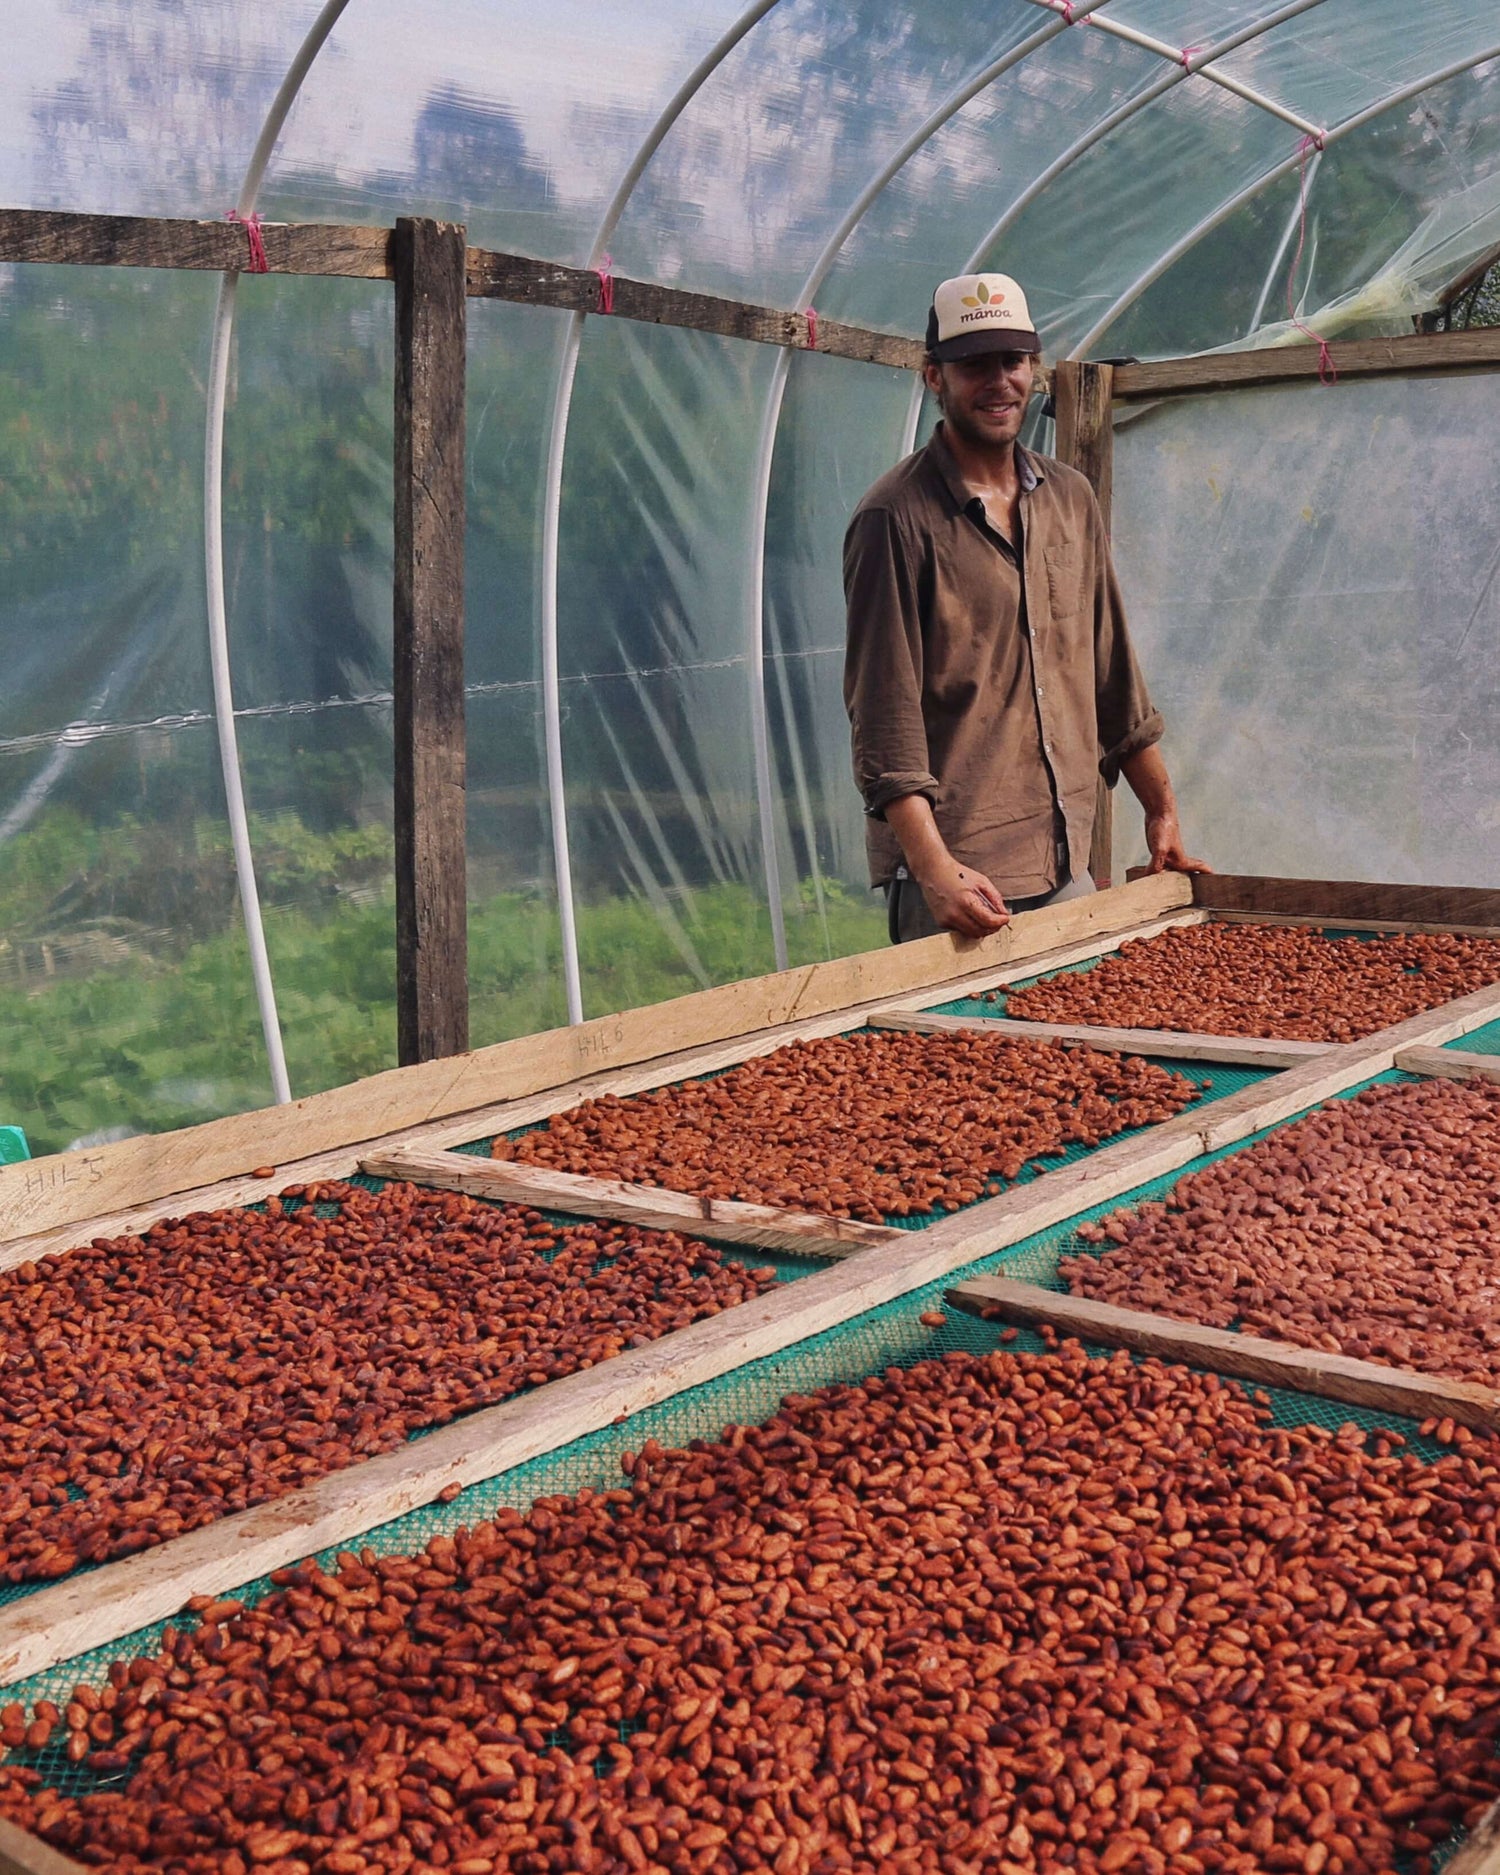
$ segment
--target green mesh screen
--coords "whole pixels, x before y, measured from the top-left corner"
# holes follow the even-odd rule
[[[1496,1020],[1458,1037],[1444,1045],[1451,1050],[1488,1054],[1500,1054],[1500,1020]]]

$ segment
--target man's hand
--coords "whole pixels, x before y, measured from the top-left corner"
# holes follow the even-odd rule
[[[1146,816],[1145,831],[1150,857],[1148,873],[1153,875],[1169,871],[1191,874],[1211,873],[1212,869],[1208,864],[1185,853],[1177,813],[1173,812]]]
[[[923,795],[911,795],[890,802],[885,815],[901,846],[912,878],[917,881],[938,926],[969,938],[978,938],[1003,928],[1011,918],[998,889],[982,872],[961,865],[949,851],[936,826],[931,804]]]
[[[939,866],[918,882],[934,919],[940,927],[970,938],[977,938],[1002,929],[1010,920],[1010,914],[999,891],[985,875],[972,868],[962,867],[949,856],[946,864]]]
[[[1212,872],[1212,868],[1205,862],[1188,856],[1184,849],[1175,798],[1163,758],[1157,746],[1149,746],[1121,762],[1121,772],[1142,806],[1150,861],[1147,873],[1154,875],[1169,871],[1191,874]]]

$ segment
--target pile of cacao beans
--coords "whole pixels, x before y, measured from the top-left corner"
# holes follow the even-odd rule
[[[1282,1425],[1233,1382],[1064,1344],[1044,1354],[956,1355],[787,1401],[770,1421],[674,1452],[649,1442],[625,1458],[623,1487],[549,1499],[434,1539],[415,1557],[361,1553],[281,1571],[258,1606],[219,1600],[60,1704],[0,1711],[0,1813],[89,1864],[174,1875],[509,1875],[1032,1875],[1058,1869],[1166,1875],[1431,1875],[1433,1851],[1500,1791],[1500,1447],[1463,1430],[1436,1463],[1412,1454],[1399,1433]],[[78,1770],[116,1780],[88,1795],[63,1795],[28,1759],[61,1745]]]
[[[1298,1122],[1179,1181],[1165,1198],[1079,1228],[1084,1241],[1109,1245],[1103,1254],[1064,1258],[1059,1270],[1073,1294],[1490,1386],[1500,1385],[1500,1084],[1435,1080],[1374,1085],[1350,1099],[1334,1100]]]
[[[872,1221],[961,1208],[1016,1177],[1025,1163],[1077,1143],[1094,1146],[1131,1128],[1171,1118],[1199,1096],[1199,1084],[1143,1059],[975,1033],[925,1034],[864,1030],[841,1036],[796,1042],[715,1077],[622,1098],[607,1096],[587,1101],[515,1140],[496,1139],[493,1155],[571,1173],[621,1179],[687,1192]]]
[[[413,1432],[592,1364],[764,1292],[775,1272],[725,1261],[717,1249],[677,1235],[609,1224],[553,1225],[536,1212],[393,1183],[378,1194],[342,1182],[289,1190],[297,1209],[273,1196],[264,1213],[235,1209],[160,1221],[141,1236],[106,1240],[0,1273],[0,1581],[50,1579],[151,1546],[400,1444]]]
[[[1209,923],[1129,941],[1086,971],[1060,973],[1022,989],[1004,991],[1006,1016],[1022,1020],[1340,1042],[1358,1039],[1500,980],[1500,941],[1441,934],[1410,934],[1328,938],[1316,927]]]

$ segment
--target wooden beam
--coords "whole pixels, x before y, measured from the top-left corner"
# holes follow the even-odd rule
[[[1500,1017],[1500,985],[1489,986],[1361,1040],[1332,1048],[1324,1055],[1215,1103],[1202,1114],[1203,1150],[1211,1152],[1290,1117],[1394,1067],[1398,1055],[1414,1045],[1436,1046]],[[1185,1115],[1168,1125],[1181,1124]]]
[[[0,209],[0,261],[221,271],[249,270],[246,229],[230,223]],[[790,311],[618,276],[610,280],[613,316],[803,350],[915,372],[922,368],[926,349],[920,340]],[[268,273],[395,279],[392,229],[380,227],[261,223]],[[599,313],[604,287],[597,271],[472,247],[466,251],[465,288],[467,295],[586,313]]]
[[[1211,911],[1241,911],[1277,917],[1287,914],[1308,916],[1322,923],[1340,924],[1352,919],[1385,922],[1392,920],[1430,922],[1446,929],[1458,924],[1485,927],[1500,926],[1500,889],[1381,884],[1362,882],[1268,878],[1210,873],[1193,878],[1193,903]]]
[[[1328,928],[1390,935],[1413,934],[1436,934],[1476,937],[1493,940],[1500,939],[1500,925],[1466,925],[1413,920],[1336,918],[1325,915],[1214,910],[1206,914],[1208,921],[1217,924]]]
[[[947,1292],[949,1302],[970,1312],[992,1311],[1007,1322],[1027,1326],[1048,1325],[1065,1335],[1174,1362],[1182,1362],[1258,1385],[1282,1387],[1351,1405],[1423,1420],[1434,1416],[1482,1430],[1500,1430],[1500,1391],[1475,1384],[1416,1372],[1124,1308],[996,1276],[976,1277]]]
[[[0,1818],[0,1875],[88,1875],[87,1866],[76,1861],[5,1819]]]
[[[895,1010],[869,1018],[868,1027],[923,1033],[979,1031],[1004,1039],[1079,1043],[1107,1051],[1193,1061],[1233,1063],[1277,1069],[1302,1065],[1306,1060],[1327,1055],[1334,1044],[1139,1029],[1045,1023],[978,1016],[947,1016]]]
[[[699,1234],[718,1241],[834,1260],[907,1234],[890,1228],[852,1220],[716,1198],[627,1182],[559,1172],[521,1162],[485,1159],[457,1152],[409,1148],[363,1157],[360,1169],[370,1176],[407,1181],[481,1197],[588,1217],[635,1223],[643,1227]]]
[[[1121,402],[1279,384],[1304,383],[1319,380],[1319,346],[1302,344],[1115,366],[1114,397]],[[1500,328],[1472,328],[1454,332],[1330,342],[1327,348],[1340,381],[1378,376],[1491,369],[1500,366]]]
[[[841,1033],[863,1021],[869,1013],[910,1003],[907,994],[855,1005],[821,1016],[763,1028],[724,1041],[652,1058],[632,1067],[612,1068],[527,1095],[390,1132],[370,1142],[352,1144],[280,1164],[267,1176],[239,1175],[0,1243],[0,1270],[51,1253],[61,1253],[93,1238],[139,1233],[165,1216],[259,1202],[291,1183],[349,1177],[358,1170],[362,1151],[387,1151],[413,1147],[440,1149],[529,1125],[603,1092],[623,1096],[752,1060],[794,1041]],[[994,968],[949,980],[938,988],[944,996],[975,993],[1035,972],[1056,969],[1115,948],[1127,940],[1202,921],[1207,914],[1185,910],[1037,955],[998,972]]]
[[[804,350],[916,372],[925,362],[925,345],[916,339],[876,332],[819,316],[814,325],[805,312],[791,312],[616,276],[611,278],[612,316]],[[469,255],[468,290],[471,295],[591,314],[600,311],[604,285],[597,271],[475,249]]]
[[[1112,410],[1114,367],[1089,361],[1061,360],[1053,368],[1057,458],[1085,474],[1094,490],[1108,536],[1112,520],[1113,414]],[[1113,884],[1113,794],[1100,777],[1097,787],[1088,871],[1100,890]]]
[[[1396,1055],[1394,1065],[1403,1072],[1425,1078],[1447,1078],[1456,1080],[1479,1079],[1500,1080],[1500,1056],[1429,1046],[1418,1045],[1401,1050]]]
[[[246,1178],[256,1166],[300,1165],[330,1152],[353,1169],[360,1145],[617,1069],[836,1012],[953,985],[996,980],[1010,965],[1066,946],[1100,942],[1190,904],[1191,887],[1179,874],[1159,877],[1018,916],[1004,930],[978,941],[959,940],[949,934],[721,986],[656,1005],[592,1019],[580,1025],[523,1037],[451,1059],[395,1069],[299,1101],[169,1133],[40,1158],[0,1170],[0,1243]]]
[[[466,305],[464,229],[423,219],[401,219],[392,244],[396,292],[394,630],[394,737],[398,1059],[404,1066],[464,1053],[468,1046],[465,808],[464,617]]]
[[[199,221],[0,208],[0,262],[145,267],[223,272],[249,269],[250,259],[247,229],[224,220]],[[261,223],[268,272],[277,274],[322,275],[375,279],[392,278],[391,229],[384,227]]]
[[[192,1594],[225,1592],[326,1547],[349,1543],[369,1530],[434,1499],[444,1488],[489,1479],[597,1429],[939,1280],[985,1252],[1016,1242],[1094,1204],[1114,1199],[1196,1155],[1197,1141],[1188,1133],[1164,1141],[1157,1133],[1118,1142],[1035,1183],[1019,1187],[921,1232],[905,1232],[823,1270],[512,1401],[481,1411],[265,1505],[229,1516],[156,1548],[74,1577],[0,1608],[0,1684],[8,1684],[178,1612]]]

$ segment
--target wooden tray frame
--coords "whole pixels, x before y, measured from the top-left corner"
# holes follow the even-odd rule
[[[967,946],[947,937],[739,984],[445,1061],[403,1068],[298,1104],[101,1150],[78,1177],[63,1154],[20,1182],[0,1173],[0,1231],[17,1221],[32,1227],[0,1244],[0,1268],[191,1210],[254,1201],[287,1184],[349,1175],[359,1168],[579,1212],[829,1258],[830,1268],[630,1353],[449,1425],[421,1440],[141,1554],[43,1590],[0,1612],[0,1684],[24,1678],[177,1612],[191,1593],[219,1593],[432,1501],[446,1486],[487,1480],[612,1422],[877,1307],[1398,1065],[1412,1071],[1500,1071],[1500,1060],[1439,1048],[1500,1015],[1499,984],[1354,1043],[1293,1049],[1248,1040],[1233,1058],[1295,1062],[1252,1087],[911,1233],[580,1178],[574,1179],[445,1151],[448,1146],[546,1117],[592,1095],[640,1091],[756,1057],[797,1038],[837,1033],[871,1020],[917,1024],[923,1007],[1106,953],[1126,941],[1217,916],[1346,924],[1365,908],[1372,929],[1455,928],[1403,914],[1434,910],[1427,890],[1302,882],[1189,881],[1167,875],[1019,918],[998,937]],[[1488,1390],[1323,1356],[1322,1379],[1342,1368],[1373,1368],[1348,1384],[1382,1387],[1389,1410],[1444,1415],[1466,1424],[1497,1424]],[[17,1832],[0,1832],[0,1874],[65,1875],[67,1860]],[[1500,935],[1500,894],[1450,893],[1444,907],[1471,930]],[[1219,1060],[1221,1039],[1117,1030],[1109,1042],[1194,1059],[1206,1038]],[[1028,1285],[1008,1284],[1033,1312],[1069,1300]],[[1283,1368],[1278,1382],[1368,1403],[1369,1395],[1332,1394]],[[1208,1332],[1148,1316],[1153,1335]],[[1202,1344],[1182,1342],[1179,1357],[1209,1366]],[[269,1179],[242,1168],[281,1158]],[[1258,884],[1265,886],[1265,908],[1242,902]],[[961,1306],[973,1305],[973,1283],[951,1293]],[[298,1132],[314,1150],[287,1157]]]

